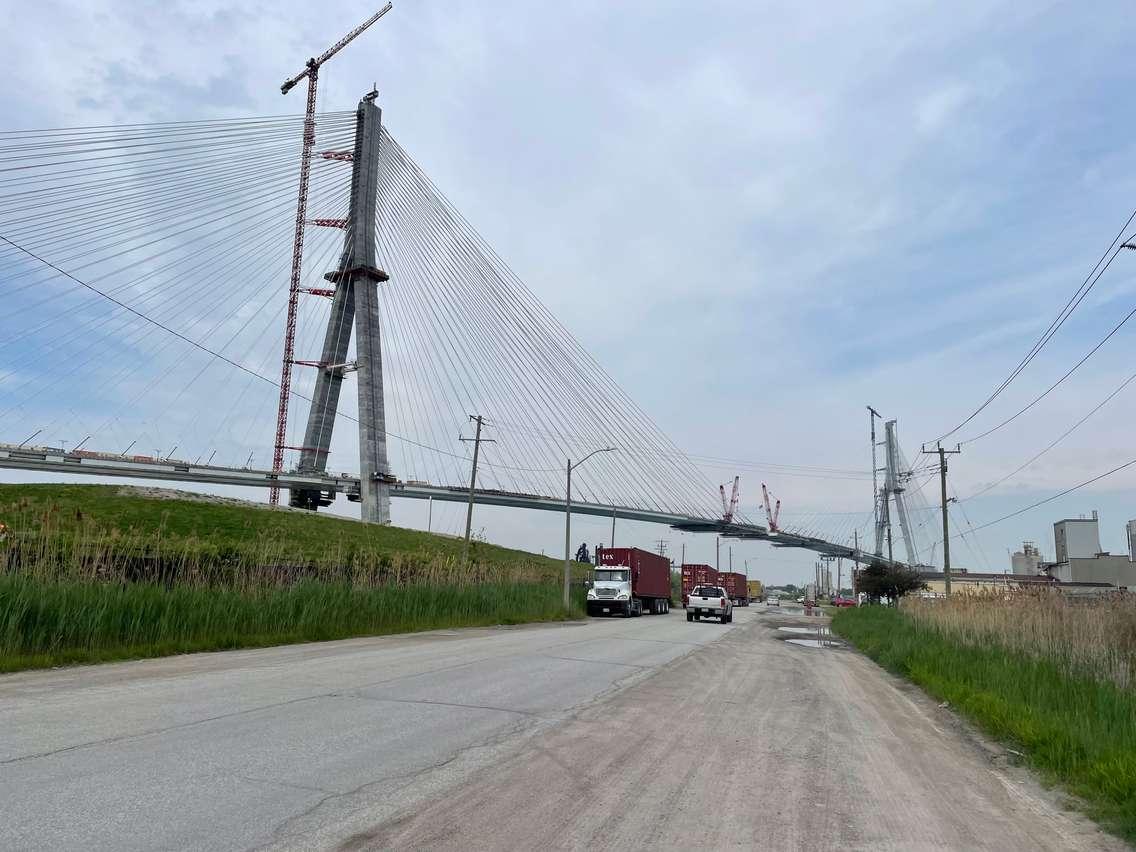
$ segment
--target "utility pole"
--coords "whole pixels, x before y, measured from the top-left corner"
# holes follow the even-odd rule
[[[948,466],[946,456],[950,454],[961,454],[961,446],[957,444],[955,450],[947,450],[939,443],[934,450],[927,450],[924,445],[921,452],[929,454],[938,453],[940,461],[941,500],[943,535],[943,566],[945,595],[949,598],[951,594],[951,585],[948,514],[947,481]]]
[[[720,536],[716,536],[716,558],[715,571],[720,573]]]
[[[681,546],[681,561],[680,565],[685,565],[685,542],[683,542]]]
[[[732,560],[732,545],[728,546],[729,567],[730,573],[733,573]]]
[[[875,555],[880,557],[882,550],[882,543],[880,533],[881,528],[880,521],[880,495],[878,483],[877,440],[876,442],[875,420],[882,417],[870,405],[866,407],[869,412],[873,483],[873,508],[876,533],[876,540]]]
[[[428,519],[427,532],[432,532],[432,495],[428,499]]]
[[[611,543],[611,547],[614,548],[615,544],[615,537],[616,515],[616,509],[613,505],[612,512],[612,522]]]
[[[854,564],[852,576],[852,585],[853,597],[857,599],[857,604],[859,603],[858,596],[859,553],[858,530],[854,530],[854,545],[853,554]]]
[[[469,546],[471,535],[472,515],[480,444],[482,441],[481,434],[484,418],[480,415],[469,415],[469,420],[476,422],[476,430],[473,442],[475,444],[472,462],[471,476],[467,508],[467,514],[464,539],[462,561],[463,566],[467,563]],[[459,437],[459,441],[466,442],[471,440]],[[492,439],[484,439],[488,442]]]
[[[656,542],[656,552],[661,556],[665,556],[666,551],[668,542],[663,539],[657,539]]]

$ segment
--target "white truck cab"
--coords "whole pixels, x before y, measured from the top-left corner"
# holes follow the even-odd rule
[[[637,616],[642,614],[642,607],[639,601],[635,600],[632,593],[631,574],[630,567],[616,567],[608,568],[596,568],[594,572],[594,582],[587,594],[588,611],[619,612],[626,616]]]

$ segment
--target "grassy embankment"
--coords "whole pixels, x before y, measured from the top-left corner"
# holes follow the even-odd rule
[[[1056,595],[1020,595],[1009,598],[956,597],[950,601],[905,600],[902,610],[878,607],[843,610],[833,616],[832,628],[886,668],[908,678],[1023,754],[1024,760],[1050,782],[1058,783],[1084,801],[1088,813],[1109,829],[1131,841],[1136,840],[1136,601],[1070,602]]]
[[[10,527],[9,539],[0,545],[0,672],[63,664],[394,633],[445,627],[476,626],[562,619],[561,561],[474,541],[468,565],[461,565],[461,540],[398,528],[380,528],[329,516],[187,500],[161,500],[123,493],[118,486],[60,485],[0,485],[0,519]],[[582,612],[582,591],[573,616]]]

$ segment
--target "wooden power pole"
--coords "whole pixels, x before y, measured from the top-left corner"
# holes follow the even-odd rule
[[[947,450],[939,444],[934,450],[928,450],[924,446],[921,452],[929,454],[938,453],[940,461],[941,503],[943,534],[943,557],[944,585],[945,595],[949,598],[951,594],[951,584],[948,512],[947,483],[948,466],[946,456],[950,454],[961,454],[961,448],[958,444],[954,450]]]
[[[471,535],[472,517],[480,444],[484,441],[493,443],[492,439],[482,439],[481,434],[484,418],[480,415],[470,415],[470,420],[476,422],[476,429],[475,436],[472,440],[474,447],[470,486],[468,500],[462,562],[464,566],[467,562]],[[460,441],[467,442],[472,439],[459,438]]]

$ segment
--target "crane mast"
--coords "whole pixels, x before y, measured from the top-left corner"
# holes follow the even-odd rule
[[[291,271],[290,275],[279,402],[273,453],[273,471],[281,473],[286,445],[287,422],[294,354],[299,298],[301,291],[301,272],[312,149],[315,141],[315,111],[319,69],[328,60],[390,10],[393,4],[388,2],[385,6],[342,38],[317,58],[310,58],[302,71],[281,85],[281,93],[286,94],[306,76],[308,85],[302,145]],[[279,504],[279,487],[270,489],[270,505]]]
[[[770,496],[766,484],[762,483],[763,502],[770,530],[773,532],[779,531],[778,523],[781,501],[777,498],[775,508],[771,509],[770,500]]]
[[[723,512],[723,520],[728,523],[732,522],[738,502],[739,494],[739,486],[740,476],[735,476],[731,496],[727,502],[725,489],[725,485],[721,484],[719,488],[722,502]]]

